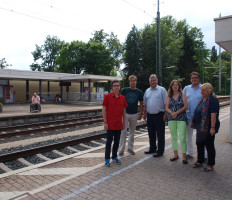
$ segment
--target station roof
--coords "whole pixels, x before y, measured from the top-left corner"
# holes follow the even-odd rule
[[[232,54],[232,15],[223,17],[216,18],[214,19],[215,23],[215,42],[229,53]]]
[[[79,81],[77,82],[84,81],[88,81],[90,78],[91,82],[105,82],[115,80],[122,80],[122,78],[120,77],[107,76],[95,75],[88,75],[74,74],[66,73],[48,72],[34,71],[22,70],[4,69],[0,69],[0,79],[3,80],[28,80],[35,81],[33,80],[52,81]]]

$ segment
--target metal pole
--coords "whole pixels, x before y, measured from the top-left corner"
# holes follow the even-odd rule
[[[159,82],[162,86],[162,72],[161,57],[161,39],[160,24],[160,19],[159,4],[159,0],[158,0],[157,15],[157,44],[156,59],[156,72],[159,78]]]
[[[232,143],[232,105],[231,107],[232,103],[232,97],[231,99],[232,91],[232,54],[231,57],[231,73],[230,88],[230,129],[229,142]]]
[[[202,83],[204,83],[204,48],[202,46]]]
[[[219,93],[221,90],[221,47],[219,47]]]

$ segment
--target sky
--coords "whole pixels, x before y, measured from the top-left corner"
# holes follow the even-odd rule
[[[93,32],[103,29],[105,33],[109,33],[113,32],[121,42],[125,42],[127,35],[134,24],[139,29],[144,28],[145,24],[151,24],[157,15],[157,0],[0,0],[0,20],[1,24],[0,33],[0,59],[5,58],[8,64],[13,65],[7,67],[7,69],[30,70],[30,66],[33,62],[33,57],[31,53],[35,50],[36,45],[42,46],[45,40],[48,35],[52,36],[56,36],[60,39],[69,42],[76,40],[86,42],[93,37]],[[187,0],[160,0],[160,17],[170,15],[178,21],[186,19],[187,23],[192,27],[200,28],[204,36],[204,41],[209,50],[215,45],[218,50],[218,46],[215,42],[215,25],[214,18],[218,18],[221,13],[221,17],[232,15],[232,0],[197,0],[193,1]]]

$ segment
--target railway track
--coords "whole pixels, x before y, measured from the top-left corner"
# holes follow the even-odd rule
[[[59,129],[63,129],[67,128],[81,126],[96,123],[102,122],[102,116],[97,116],[93,117],[83,118],[78,118],[65,120],[61,120],[45,122],[30,124],[20,125],[16,126],[0,127],[0,138],[15,137],[21,135],[28,134],[32,134],[45,131],[50,131]]]
[[[95,147],[105,144],[106,131],[104,129],[101,133],[89,135],[90,136],[84,136],[76,139],[72,139],[68,141],[62,142],[58,142],[53,144],[45,145],[38,147],[33,148],[0,155],[0,175],[5,173],[23,168],[34,165],[51,160],[65,156]],[[143,123],[138,124],[136,128],[137,130],[146,127],[146,122],[141,122]]]

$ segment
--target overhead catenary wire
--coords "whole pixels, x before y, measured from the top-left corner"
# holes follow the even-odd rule
[[[129,2],[125,0],[121,0],[133,7],[147,15],[153,18],[154,18],[154,16],[148,13],[144,10],[143,10],[140,8]]]
[[[9,9],[1,7],[0,8],[0,9],[11,12],[15,14],[16,14],[32,18],[38,20],[49,23],[60,26],[71,29],[81,32],[91,34],[91,32],[86,31],[74,28],[74,27],[69,26],[59,23],[55,22],[45,19],[40,18],[38,17],[23,13]]]

